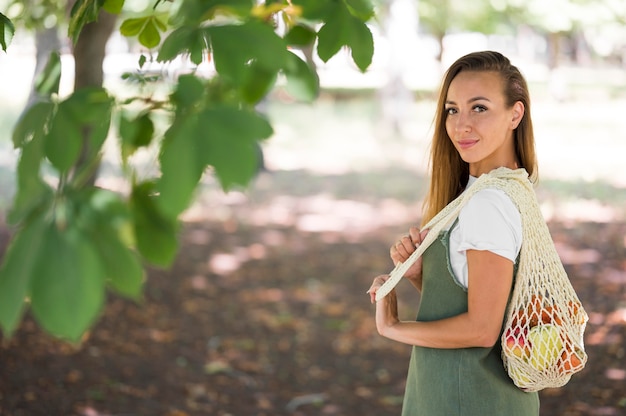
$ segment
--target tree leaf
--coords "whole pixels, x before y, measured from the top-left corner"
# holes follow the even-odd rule
[[[292,27],[287,34],[283,37],[286,43],[292,46],[307,46],[311,44],[315,41],[316,36],[316,32],[311,28],[303,24],[299,24]]]
[[[374,45],[372,33],[365,23],[355,18],[351,18],[351,31],[348,45],[351,50],[351,55],[358,68],[363,72],[365,72],[371,63],[374,51]]]
[[[304,61],[294,54],[290,53],[289,63],[284,70],[285,75],[287,79],[286,89],[289,94],[299,100],[310,102],[317,98],[319,91],[319,78],[316,72]]]
[[[58,51],[54,51],[50,53],[49,58],[43,71],[38,76],[35,81],[34,87],[38,94],[42,96],[49,97],[53,94],[58,94],[61,76],[61,63],[60,56]]]
[[[130,18],[123,21],[120,27],[120,32],[123,36],[130,37],[137,36],[142,30],[148,21],[149,17],[140,17],[138,18]]]
[[[335,7],[335,11],[328,18],[325,23],[318,32],[318,44],[317,48],[319,56],[325,63],[340,50],[342,46],[347,45],[350,40],[350,21],[352,18],[343,5],[339,4]]]
[[[158,200],[160,211],[170,218],[176,218],[182,211],[188,207],[198,183],[206,166],[203,162],[202,154],[197,144],[207,133],[198,124],[197,115],[191,114],[179,120],[166,132],[160,155],[160,163],[162,174],[157,184],[157,188],[160,196]]]
[[[11,42],[15,32],[15,28],[11,20],[7,18],[4,14],[0,13],[0,45],[6,53],[7,48]]]
[[[200,125],[207,133],[198,147],[207,158],[207,162],[215,168],[217,176],[223,188],[227,190],[236,185],[246,186],[256,173],[259,166],[259,152],[258,141],[268,137],[272,134],[272,127],[265,118],[258,113],[248,110],[225,106],[222,106],[204,111],[199,117]]]
[[[62,172],[67,172],[72,165],[76,162],[83,146],[83,139],[89,139],[91,154],[97,154],[105,139],[110,125],[111,110],[113,102],[104,89],[99,87],[90,87],[77,90],[64,101],[60,103],[56,112],[50,121],[50,128],[45,140],[45,153],[55,168]],[[86,137],[82,136],[85,131],[90,134]]]
[[[205,52],[208,48],[207,34],[206,29],[198,27],[192,27],[182,26],[171,32],[163,42],[159,50],[157,58],[157,62],[166,62],[171,61],[181,54],[188,53],[193,57],[191,61],[199,65],[198,57],[202,57]]]
[[[5,253],[0,270],[0,324],[6,338],[10,338],[13,332],[17,327],[23,312],[25,299],[30,293],[30,289],[39,253],[46,224],[42,215],[35,218],[21,229],[14,236]]]
[[[147,22],[139,34],[138,39],[141,45],[145,46],[146,48],[151,49],[159,45],[161,37],[153,16]]]
[[[97,20],[100,9],[106,0],[77,0],[72,8],[70,15],[70,20],[68,28],[68,36],[72,39],[72,43],[76,43],[84,25]]]
[[[105,0],[103,5],[103,9],[109,13],[114,14],[121,14],[124,3],[124,0]]]
[[[174,259],[176,254],[178,245],[177,236],[177,220],[164,216],[158,209],[156,199],[154,192],[155,187],[153,182],[144,182],[133,187],[130,201],[137,245],[138,250],[147,260],[156,265],[163,266],[169,266]]]
[[[259,66],[269,71],[277,71],[285,64],[287,57],[286,45],[283,39],[278,36],[270,26],[264,23],[253,21],[249,21],[240,25],[227,25],[210,27],[206,29],[210,36],[216,70],[221,75],[231,79],[240,86],[246,79],[247,65],[251,60],[255,60]]]
[[[141,295],[144,280],[144,271],[138,256],[128,247],[121,241],[115,230],[101,223],[96,230],[97,235],[92,237],[99,256],[101,260],[107,283],[116,291],[122,295],[134,299],[139,299]]]
[[[365,23],[360,19],[352,15],[343,3],[337,3],[334,13],[328,17],[325,23],[318,33],[318,55],[325,63],[340,50],[342,46],[346,46],[350,47],[353,60],[361,71],[365,71],[371,62],[373,54],[373,38],[371,32]]]
[[[119,135],[121,143],[121,150],[123,159],[125,160],[139,148],[148,146],[151,142],[154,135],[154,125],[150,117],[150,113],[143,113],[132,119],[123,114],[121,115],[119,125]]]
[[[48,120],[53,112],[55,107],[53,103],[40,101],[32,105],[23,115],[18,121],[14,129],[12,137],[13,144],[16,149],[22,147],[36,134],[44,135],[43,134],[47,126]]]
[[[203,96],[205,87],[201,80],[194,75],[183,75],[178,78],[178,83],[175,90],[170,97],[172,103],[176,106],[177,112],[186,111],[195,105]]]
[[[41,247],[35,266],[32,280],[31,303],[34,316],[42,327],[52,334],[76,342],[95,320],[101,309],[104,299],[104,271],[96,251],[87,235],[73,227],[60,231],[54,224],[50,224],[41,235]]]
[[[343,0],[348,9],[352,15],[358,18],[364,22],[368,20],[374,16],[374,7],[371,0]]]
[[[103,114],[110,114],[113,103],[113,99],[110,97],[105,89],[101,87],[84,87],[73,92],[64,102],[72,116],[78,124],[98,124],[102,122]]]
[[[254,4],[254,0],[189,0],[181,2],[176,12],[171,18],[173,25],[194,25],[204,20],[213,19],[218,12],[223,14],[243,17],[249,15]]]
[[[292,0],[291,3],[295,6],[300,6],[302,10],[302,18],[309,20],[318,21],[324,21],[330,15],[334,12],[335,5],[334,7],[335,0]]]
[[[52,118],[49,131],[45,138],[44,148],[46,157],[49,159],[53,166],[61,172],[67,172],[78,158],[82,147],[82,138],[80,124],[77,124],[69,107],[65,101],[59,104],[57,111]]]
[[[43,180],[40,174],[40,167],[43,156],[43,142],[42,137],[36,135],[33,139],[24,145],[21,152],[17,167],[17,191],[14,198],[12,206],[7,215],[7,221],[11,224],[17,224],[21,222],[31,215],[35,210],[45,211],[52,201],[53,196],[53,192],[49,185]]]
[[[258,65],[256,61],[251,63],[247,74],[247,78],[241,87],[241,95],[244,101],[250,104],[256,104],[267,95],[275,84],[277,77],[277,73],[274,71],[270,71]]]

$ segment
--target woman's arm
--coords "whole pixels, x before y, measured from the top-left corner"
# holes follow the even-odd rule
[[[381,335],[396,341],[412,345],[436,348],[492,347],[498,340],[503,322],[505,310],[512,284],[513,270],[513,262],[489,251],[467,250],[467,255],[469,283],[468,288],[468,311],[459,315],[441,320],[426,322],[415,322],[399,321],[395,293],[389,295],[376,303],[376,323],[378,331]],[[384,275],[375,280],[370,293],[374,295],[380,283],[386,280]]]

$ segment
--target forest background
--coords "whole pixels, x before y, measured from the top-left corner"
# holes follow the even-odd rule
[[[495,49],[508,55],[530,81],[540,169],[537,192],[561,257],[590,318],[585,338],[590,364],[565,387],[542,392],[542,415],[617,415],[626,414],[626,236],[626,169],[624,164],[626,120],[626,5],[619,1],[533,1],[443,2],[399,0],[377,3],[377,17],[369,22],[375,45],[373,60],[365,73],[358,71],[345,48],[329,61],[313,60],[320,79],[320,94],[314,102],[296,101],[279,83],[258,106],[274,125],[274,135],[262,143],[264,166],[247,188],[224,192],[214,175],[205,174],[193,204],[182,214],[179,251],[171,267],[149,267],[140,302],[110,294],[99,319],[78,345],[56,339],[40,328],[29,312],[0,350],[0,415],[317,415],[398,414],[409,350],[377,336],[366,291],[372,276],[389,270],[388,245],[420,219],[436,86],[444,68],[457,57],[474,50]],[[0,208],[6,213],[15,197],[17,154],[10,137],[30,94],[36,55],[34,36],[20,29],[5,53],[0,54],[0,158]],[[113,32],[104,63],[105,87],[120,93],[128,87],[121,74],[137,70],[138,57],[145,51],[136,41]],[[108,141],[97,181],[98,186],[121,192],[125,187],[115,139]],[[164,65],[151,64],[143,70],[159,75],[165,87],[192,65],[183,60]],[[72,89],[72,61],[68,43],[61,42],[61,96]],[[413,317],[418,299],[402,285],[401,310],[407,320]],[[143,173],[153,171],[159,160],[149,149],[135,161]],[[14,230],[3,223],[1,235],[3,251]],[[197,69],[210,78],[216,69],[204,61]]]

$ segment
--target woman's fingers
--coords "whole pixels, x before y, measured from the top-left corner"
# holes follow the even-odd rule
[[[370,295],[370,297],[371,303],[375,303],[375,299],[377,290],[382,286],[389,277],[389,275],[381,275],[376,277],[375,277],[371,286],[366,293]]]

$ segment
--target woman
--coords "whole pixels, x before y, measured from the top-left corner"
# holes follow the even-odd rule
[[[394,291],[376,303],[376,323],[378,332],[383,336],[413,346],[403,406],[403,415],[448,416],[522,416],[539,415],[538,393],[527,393],[517,388],[507,374],[502,362],[500,340],[506,307],[512,290],[516,260],[522,244],[521,215],[511,200],[502,190],[484,189],[477,192],[463,208],[454,224],[442,233],[405,275],[421,294],[417,321],[407,322],[398,320],[397,303]],[[446,73],[439,96],[431,154],[431,173],[430,186],[424,206],[423,224],[425,224],[480,176],[497,168],[525,169],[533,181],[536,177],[536,158],[527,84],[518,69],[505,57],[497,52],[487,51],[468,54],[456,61]],[[390,254],[394,263],[404,262],[422,241],[428,231],[411,227],[409,234],[391,247]],[[374,303],[376,292],[389,276],[383,275],[375,278],[368,292]]]

